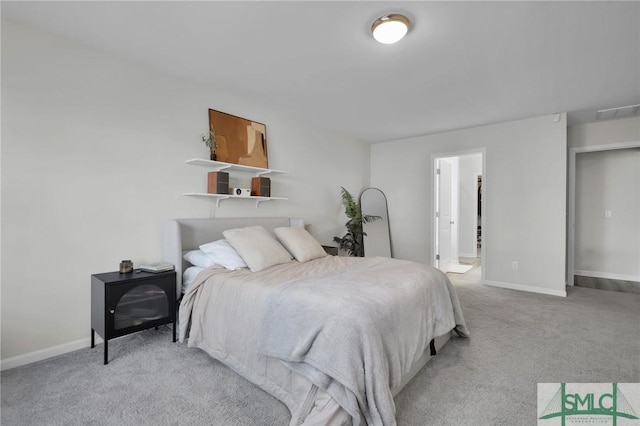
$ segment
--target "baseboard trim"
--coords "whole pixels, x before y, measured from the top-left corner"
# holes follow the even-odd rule
[[[566,286],[564,290],[556,290],[526,285],[509,283],[494,281],[485,280],[484,283],[485,285],[516,290],[537,293],[551,295],[561,297],[567,297]]]
[[[638,276],[623,274],[611,273],[594,271],[580,270],[574,270],[574,275],[589,277],[598,278],[611,279],[616,280],[627,281],[640,282],[640,276]]]
[[[90,347],[91,341],[90,337],[43,349],[35,351],[22,355],[0,360],[0,371],[8,370],[17,367],[29,364],[53,357],[77,350]],[[95,343],[97,344],[103,341],[100,337],[96,335]]]

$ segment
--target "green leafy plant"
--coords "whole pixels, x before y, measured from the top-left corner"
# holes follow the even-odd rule
[[[333,241],[339,244],[339,248],[350,256],[363,256],[362,246],[363,236],[367,234],[363,230],[363,223],[368,223],[382,218],[379,216],[362,214],[361,207],[359,203],[354,198],[343,186],[341,190],[342,203],[345,208],[345,214],[349,219],[346,223],[347,233],[342,237],[334,237]]]

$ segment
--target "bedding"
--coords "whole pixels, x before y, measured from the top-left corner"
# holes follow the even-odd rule
[[[227,269],[234,270],[247,267],[247,265],[243,259],[229,243],[226,239],[221,239],[206,244],[200,245],[199,249],[205,253],[215,263]]]
[[[268,230],[261,226],[250,226],[248,227],[225,230],[223,234],[230,244],[238,253],[246,263],[252,272],[257,272],[275,265],[290,262],[292,259],[289,253],[272,235]]]
[[[292,414],[291,425],[391,425],[395,424],[395,407],[393,398],[433,339],[455,329],[461,337],[468,335],[456,294],[446,276],[439,271],[423,264],[386,258],[360,258],[325,256],[302,263],[288,261],[253,273],[246,269],[234,271],[209,268],[200,273],[183,299],[180,308],[180,341],[188,340],[188,346],[201,348],[213,357],[223,362],[285,403]]]
[[[198,267],[203,268],[207,268],[217,266],[213,258],[202,251],[203,250],[190,250],[184,253],[183,258],[192,265]]]
[[[305,229],[300,227],[280,227],[273,230],[278,239],[284,246],[294,257],[298,262],[305,262],[317,258],[327,256],[326,252],[319,242]]]
[[[184,270],[183,274],[182,287],[183,291],[186,293],[193,283],[199,274],[207,268],[205,268],[195,266],[191,266]]]

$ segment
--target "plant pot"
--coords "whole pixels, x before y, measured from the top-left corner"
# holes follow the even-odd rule
[[[211,161],[215,161],[217,160],[217,156],[215,152],[213,151],[211,151],[210,154],[210,159]]]

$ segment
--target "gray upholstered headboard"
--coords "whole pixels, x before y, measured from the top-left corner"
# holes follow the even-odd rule
[[[177,298],[181,297],[183,272],[189,264],[183,258],[183,253],[188,250],[198,249],[200,245],[216,240],[224,238],[222,232],[229,229],[254,225],[261,225],[272,232],[275,227],[290,226],[290,218],[282,218],[265,217],[261,218],[224,218],[214,219],[208,218],[176,219],[165,221],[163,228],[163,261],[175,265],[177,284]]]

